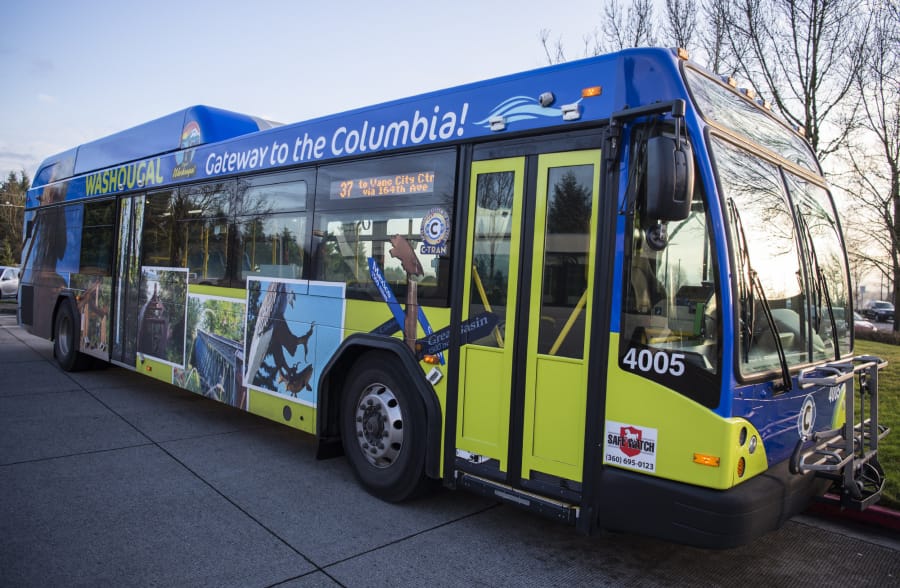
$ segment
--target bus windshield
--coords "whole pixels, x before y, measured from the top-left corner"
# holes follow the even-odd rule
[[[818,174],[819,170],[814,155],[804,140],[747,99],[695,70],[686,67],[687,79],[698,107],[707,120],[739,133],[796,164]]]
[[[745,375],[801,365],[813,360],[834,359],[851,344],[842,312],[849,302],[849,289],[835,213],[826,191],[788,172],[783,173],[777,166],[715,137],[712,142],[730,231],[733,261],[737,277],[738,328],[735,332],[741,372]]]

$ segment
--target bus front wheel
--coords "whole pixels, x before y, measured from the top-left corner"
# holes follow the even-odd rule
[[[62,300],[57,312],[54,325],[54,357],[62,369],[66,371],[79,371],[84,369],[88,366],[90,358],[78,351],[79,324],[76,320],[76,314],[71,300]]]
[[[421,494],[428,486],[425,470],[426,445],[425,440],[426,422],[423,402],[416,396],[412,386],[405,382],[396,374],[401,374],[390,354],[370,352],[356,362],[346,381],[341,406],[341,434],[345,452],[357,478],[370,493],[386,501],[399,502]]]

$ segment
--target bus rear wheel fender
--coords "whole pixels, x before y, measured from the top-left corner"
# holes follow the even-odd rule
[[[345,381],[341,396],[340,427],[344,451],[358,480],[372,494],[386,501],[399,502],[421,494],[427,488],[428,480],[425,473],[426,439],[426,418],[424,406],[411,384],[396,375],[403,373],[390,353],[374,351],[362,355],[353,365]]]

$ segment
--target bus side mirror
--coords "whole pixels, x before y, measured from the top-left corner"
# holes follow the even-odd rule
[[[692,152],[689,143],[683,140],[678,141],[669,137],[659,136],[648,139],[647,146],[646,189],[645,212],[647,218],[663,221],[677,221],[686,219],[690,212],[694,184]]]

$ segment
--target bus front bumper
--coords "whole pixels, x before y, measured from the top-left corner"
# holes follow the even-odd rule
[[[608,467],[603,468],[598,485],[600,491],[594,506],[596,528],[650,535],[674,542],[706,548],[730,548],[745,544],[783,525],[789,518],[806,510],[813,498],[824,494],[831,482],[811,475],[791,474],[786,461],[729,490],[713,490]]]

